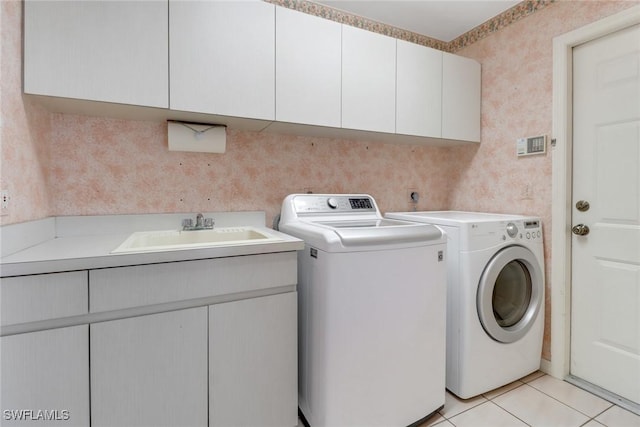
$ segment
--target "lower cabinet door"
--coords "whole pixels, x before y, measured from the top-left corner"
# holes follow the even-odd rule
[[[89,349],[88,324],[71,327],[0,337],[0,383],[0,406],[2,410],[1,426],[25,426],[29,425],[46,426],[89,426]]]
[[[91,394],[91,427],[138,426],[207,426],[207,307],[195,308],[92,324],[90,328]]]
[[[209,327],[209,380],[210,386],[209,405],[210,427],[231,426],[292,427],[297,425],[297,292],[243,300],[210,306]]]

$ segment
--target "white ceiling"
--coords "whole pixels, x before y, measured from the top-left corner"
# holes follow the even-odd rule
[[[448,42],[463,34],[517,4],[521,0],[312,0],[315,2],[356,15],[443,41]]]

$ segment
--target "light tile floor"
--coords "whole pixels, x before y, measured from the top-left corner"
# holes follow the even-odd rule
[[[626,410],[570,384],[547,375],[541,372],[537,372],[522,379],[472,399],[462,400],[447,392],[444,409],[419,427],[484,427],[528,426],[535,427],[640,427],[640,416]]]

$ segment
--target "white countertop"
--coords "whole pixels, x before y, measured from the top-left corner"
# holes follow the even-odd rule
[[[303,241],[288,235],[267,228],[255,220],[248,224],[246,217],[235,220],[224,219],[219,221],[223,214],[212,214],[218,223],[223,222],[222,226],[231,226],[250,225],[263,228],[265,232],[280,240],[236,245],[158,251],[154,252],[110,253],[116,248],[134,231],[166,230],[166,214],[164,221],[148,221],[143,230],[134,219],[139,220],[141,216],[124,216],[86,217],[66,218],[62,221],[57,221],[56,231],[47,234],[42,240],[25,238],[28,241],[37,241],[38,243],[3,256],[0,260],[0,277],[79,270],[146,264],[271,253],[302,250],[305,246]],[[3,240],[20,238],[26,232],[14,233],[3,231]],[[84,222],[86,226],[74,227],[68,224]],[[91,234],[90,230],[101,230],[103,234]],[[3,246],[7,245],[16,246],[13,242],[3,242]],[[91,227],[86,227],[87,220]],[[131,223],[135,227],[132,232]]]

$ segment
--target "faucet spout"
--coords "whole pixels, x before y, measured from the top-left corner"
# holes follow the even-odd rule
[[[196,217],[195,226],[192,219],[188,218],[183,220],[182,223],[183,231],[190,231],[199,230],[214,229],[214,218],[205,218],[202,213],[197,213]]]

